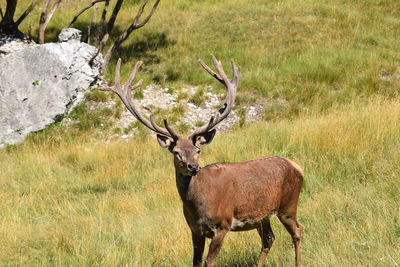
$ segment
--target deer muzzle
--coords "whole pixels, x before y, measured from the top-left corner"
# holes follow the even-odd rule
[[[191,175],[195,175],[199,170],[199,165],[196,163],[190,163],[187,165],[187,169]]]

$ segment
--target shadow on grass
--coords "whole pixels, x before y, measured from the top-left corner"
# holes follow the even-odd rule
[[[154,53],[160,48],[164,48],[176,44],[176,41],[169,38],[166,32],[141,32],[139,31],[133,32],[130,36],[114,53],[111,61],[116,61],[117,58],[122,58],[125,62],[134,59],[144,61],[145,65],[154,64],[158,64],[160,61],[160,57]],[[107,45],[103,51],[103,56],[107,51],[108,47],[126,30],[126,27],[123,28],[115,24],[111,36],[108,41]],[[88,38],[88,28],[90,24],[83,22],[75,22],[73,27],[82,31],[82,35],[81,42],[87,42]],[[54,28],[47,28],[46,33],[47,41],[52,41],[57,42],[59,32],[60,34],[61,29],[52,27]],[[90,38],[93,39],[93,31]],[[91,44],[94,43],[92,39]]]
[[[125,184],[119,183],[112,183],[111,185],[97,184],[86,185],[81,187],[77,187],[70,189],[70,193],[71,192],[78,195],[83,194],[103,194],[109,191],[109,190],[120,191],[126,191],[130,190],[130,186]]]
[[[82,35],[81,41],[83,42],[87,42],[88,38],[88,28],[89,28],[91,24],[86,22],[79,22],[79,21],[74,23],[71,27],[80,30]],[[57,42],[58,40],[58,36],[62,28],[56,27],[48,27],[47,29],[46,27],[46,32],[45,36],[46,38],[46,42]],[[122,29],[119,25],[114,25],[110,40],[111,40],[117,36],[121,35],[124,31],[126,29]],[[94,28],[90,29],[92,30],[91,39],[92,39],[94,35],[93,34],[95,30]],[[37,36],[37,32],[36,31],[35,36]],[[67,26],[66,24],[65,27]]]
[[[166,48],[174,45],[178,42],[170,38],[166,32],[160,31],[154,31],[150,32],[146,32],[138,34],[134,33],[115,51],[110,61],[109,65],[115,65],[118,58],[122,58],[123,62],[136,61],[140,60],[144,62],[143,70],[152,72],[152,66],[160,64],[162,60],[159,53],[156,52],[162,48]],[[156,74],[154,80],[159,81],[164,79],[171,80],[178,80],[182,75],[173,68],[169,68],[162,75],[167,77],[158,77]],[[54,27],[50,27],[46,29],[46,42],[57,42],[59,33],[60,33],[61,29]],[[102,54],[104,55],[110,46],[126,29],[115,25],[110,39]],[[76,22],[73,27],[81,30],[82,34],[81,41],[87,42],[88,38],[88,28],[90,24],[83,22]],[[93,46],[93,39],[91,43]]]
[[[165,48],[176,44],[176,41],[169,38],[165,32],[149,32],[139,36],[137,40],[130,44],[127,42],[123,45],[117,49],[113,57],[114,61],[117,58],[121,58],[126,61],[134,59],[143,61],[145,65],[159,64],[161,61],[160,57],[156,53],[157,50],[161,48]]]

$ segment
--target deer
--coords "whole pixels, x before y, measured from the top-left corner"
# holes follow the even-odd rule
[[[142,84],[142,79],[131,86],[143,62],[138,61],[133,68],[129,78],[122,86],[120,80],[121,59],[118,60],[115,71],[115,81],[113,86],[104,87],[100,90],[115,92],[118,95],[131,114],[139,121],[152,131],[156,133],[156,137],[160,146],[169,150],[173,155],[177,189],[183,204],[183,214],[191,231],[193,250],[193,267],[201,266],[206,237],[211,239],[207,256],[203,266],[210,267],[215,266],[217,256],[222,246],[224,238],[229,231],[244,231],[256,229],[261,239],[262,246],[257,265],[262,267],[275,238],[270,222],[270,218],[276,215],[292,237],[295,250],[295,267],[300,266],[300,250],[301,226],[296,216],[299,197],[304,175],[303,171],[299,165],[289,159],[277,156],[265,156],[242,162],[220,163],[211,164],[200,168],[198,162],[201,147],[210,143],[216,134],[216,126],[227,117],[232,110],[239,81],[241,77],[240,68],[231,60],[233,79],[228,79],[221,62],[212,55],[212,60],[217,72],[215,72],[201,60],[198,60],[203,69],[223,85],[226,89],[226,97],[223,105],[209,120],[205,125],[199,127],[187,138],[178,135],[169,124],[167,120],[163,120],[164,127],[157,125],[153,113],[147,119],[134,104],[131,92]]]

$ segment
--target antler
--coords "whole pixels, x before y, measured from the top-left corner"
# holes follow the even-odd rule
[[[115,85],[110,87],[104,87],[99,90],[106,91],[111,91],[117,94],[130,112],[136,119],[142,123],[151,130],[157,133],[171,138],[177,140],[179,137],[168,124],[167,120],[164,120],[165,129],[157,125],[154,119],[154,115],[151,113],[150,120],[146,119],[139,111],[134,104],[132,100],[131,90],[138,88],[142,84],[143,80],[138,81],[137,83],[132,86],[131,85],[137,74],[139,69],[143,62],[139,60],[135,65],[129,77],[123,86],[121,86],[120,81],[120,75],[121,59],[119,58],[116,66],[115,73]]]
[[[216,73],[201,60],[199,60],[200,65],[212,76],[220,82],[226,87],[227,91],[226,99],[225,99],[223,107],[221,107],[215,115],[210,118],[209,123],[197,129],[191,134],[190,138],[207,132],[213,129],[219,123],[226,118],[231,111],[234,103],[236,92],[237,87],[241,76],[240,72],[240,68],[236,66],[235,62],[231,59],[232,70],[233,74],[233,78],[229,80],[224,71],[221,61],[217,60],[212,54],[212,59],[218,73]]]

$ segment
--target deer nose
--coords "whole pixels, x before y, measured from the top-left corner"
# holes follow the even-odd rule
[[[189,171],[197,171],[199,166],[198,165],[197,163],[189,163],[187,166]]]

